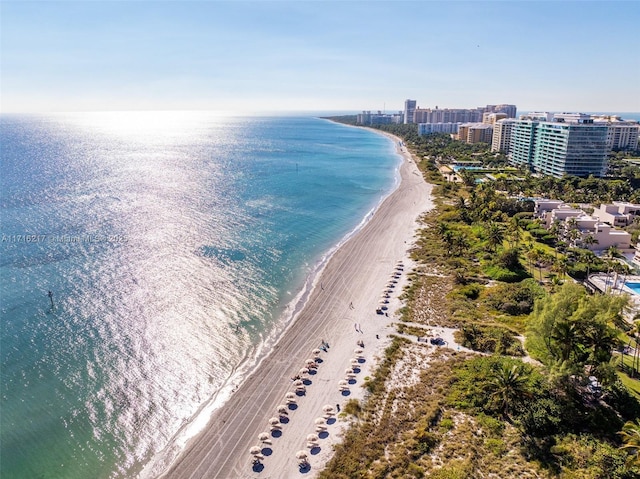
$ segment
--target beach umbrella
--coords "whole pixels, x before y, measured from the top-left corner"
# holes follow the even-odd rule
[[[254,446],[250,448],[250,454],[255,456],[261,453],[261,448],[257,446]]]
[[[307,359],[306,362],[306,364],[315,364],[315,360],[313,359]]]
[[[269,419],[269,423],[274,426],[280,424],[280,420],[278,418],[274,417],[273,417]]]
[[[318,435],[314,434],[309,434],[307,437],[307,441],[312,442],[317,442],[319,439]]]
[[[263,442],[269,440],[269,434],[265,432],[263,432],[259,434],[258,439]]]
[[[308,456],[307,452],[303,450],[301,450],[296,453],[296,458],[299,459],[306,459]]]
[[[302,386],[304,384],[302,380],[298,379],[299,380],[295,380],[293,384],[296,386]]]
[[[341,386],[348,386],[348,382],[345,380],[340,380],[338,384]]]
[[[353,357],[350,361],[352,365],[356,365],[360,363],[359,362],[358,359],[354,358]]]
[[[278,405],[277,407],[277,411],[282,414],[287,414],[288,412],[287,407],[284,405]]]
[[[320,349],[314,349],[312,352],[312,354],[317,355],[318,355],[322,352],[321,351]]]
[[[287,393],[286,393],[285,397],[288,399],[295,399],[295,394],[293,392],[289,392]]]
[[[325,412],[329,412],[334,410],[334,407],[330,405],[324,405],[323,407],[323,411]]]
[[[316,425],[324,425],[325,423],[325,419],[321,417],[317,417],[319,418],[316,418],[314,422],[315,422]]]
[[[309,369],[307,368],[301,368],[299,372],[302,375],[308,374],[309,373]]]
[[[351,374],[353,373],[353,369],[352,368],[348,368],[345,370],[345,374]]]
[[[354,353],[357,354],[363,354],[364,350],[362,348],[358,348],[354,350]]]

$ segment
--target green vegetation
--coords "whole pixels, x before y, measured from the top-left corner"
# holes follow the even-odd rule
[[[506,197],[497,189],[526,196],[544,194],[570,201],[639,200],[635,177],[620,175],[638,165],[622,164],[611,179],[535,178],[525,172],[500,176],[492,183],[476,183],[475,173],[463,174],[464,184],[446,182],[437,167],[455,161],[480,162],[483,166],[504,168],[504,158],[488,151],[485,145],[466,145],[441,134],[418,137],[415,125],[391,125],[380,128],[402,137],[417,158],[426,179],[436,185],[436,208],[421,217],[422,226],[412,255],[418,264],[403,295],[402,322],[396,326],[400,334],[426,336],[425,327],[443,326],[458,328],[455,341],[482,354],[466,354],[444,349],[432,350],[395,337],[372,380],[366,382],[368,400],[348,406],[352,425],[321,478],[415,478],[511,477],[632,479],[639,476],[640,358],[640,324],[624,321],[625,298],[619,295],[592,295],[568,278],[580,279],[597,270],[614,275],[613,256],[598,259],[589,250],[566,247],[556,231],[544,229],[532,216],[533,202]],[[389,381],[392,371],[399,367],[422,371],[418,383],[402,386]],[[519,335],[525,335],[526,352]],[[421,356],[431,350],[428,361]],[[530,355],[526,363],[519,356]]]
[[[612,357],[612,350],[618,346],[616,326],[624,326],[623,311],[628,301],[627,296],[617,296],[605,295],[589,296],[583,287],[572,283],[566,283],[556,294],[543,298],[536,303],[535,309],[529,321],[526,345],[531,355],[551,368],[571,369],[578,374],[588,366],[595,369],[604,365],[608,367]]]
[[[467,325],[463,325],[455,335],[456,342],[460,343],[463,346],[478,351],[488,353],[496,353],[501,355],[518,356],[524,356],[524,351],[516,333],[506,328],[499,326],[491,326],[479,324],[471,324]]]

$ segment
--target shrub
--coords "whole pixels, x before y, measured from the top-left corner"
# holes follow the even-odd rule
[[[362,407],[357,399],[350,399],[345,405],[343,409],[346,414],[351,415],[358,417],[362,411]]]
[[[487,305],[496,310],[512,315],[530,314],[533,309],[535,300],[545,295],[544,289],[533,279],[529,278],[524,280],[519,283],[505,284],[497,284],[494,288],[487,289],[485,301]]]
[[[503,327],[472,324],[470,325],[463,325],[459,331],[455,333],[455,337],[463,346],[477,351],[515,356],[524,356],[524,351],[516,333]]]
[[[478,298],[483,288],[481,284],[475,283],[471,283],[458,289],[456,292],[470,299],[474,300]]]
[[[495,438],[490,438],[485,441],[486,447],[494,454],[497,456],[501,456],[505,453],[507,449],[503,440]]]
[[[504,282],[511,283],[521,281],[523,278],[521,272],[516,272],[494,265],[489,265],[484,271],[487,276],[494,280]]]
[[[441,427],[446,430],[450,430],[454,427],[454,423],[452,419],[446,418],[447,419],[443,419],[440,423],[440,427]]]
[[[476,421],[478,424],[486,434],[488,436],[501,437],[504,430],[504,423],[501,421],[485,414],[481,413],[476,416]]]

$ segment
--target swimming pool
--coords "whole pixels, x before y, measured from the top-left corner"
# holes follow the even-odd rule
[[[464,169],[471,170],[478,170],[487,169],[481,166],[470,166],[458,165],[454,165],[453,168],[454,171],[457,172]]]
[[[625,286],[631,290],[634,294],[640,296],[640,282],[625,282]]]

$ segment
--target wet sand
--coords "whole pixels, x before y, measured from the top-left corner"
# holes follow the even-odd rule
[[[277,478],[314,477],[331,456],[331,445],[339,440],[346,423],[341,417],[330,417],[325,432],[320,433],[315,447],[308,447],[307,435],[317,434],[315,421],[324,415],[323,405],[342,406],[351,398],[363,398],[364,377],[370,374],[376,359],[389,341],[388,336],[395,311],[399,306],[398,297],[411,265],[407,252],[414,240],[419,215],[432,207],[431,189],[404,148],[397,147],[404,159],[400,167],[400,185],[382,204],[368,223],[333,255],[318,278],[305,306],[271,352],[222,407],[214,412],[208,426],[191,440],[163,478]],[[316,374],[309,375],[304,396],[296,396],[296,409],[290,408],[278,432],[271,434],[269,420],[278,416],[277,406],[286,405],[285,394],[296,391],[291,377],[296,376],[323,339],[330,345],[327,352],[322,351]],[[376,314],[381,295],[400,260],[404,265],[404,270],[393,290],[388,307],[389,316]],[[346,391],[339,391],[339,382],[347,380],[345,370],[350,367],[358,341],[365,342],[359,370]],[[254,445],[260,447],[263,458],[259,466],[253,466],[250,450]],[[302,449],[308,454],[309,468],[301,470],[295,453]],[[269,441],[263,444],[257,437],[263,432],[269,433]]]

